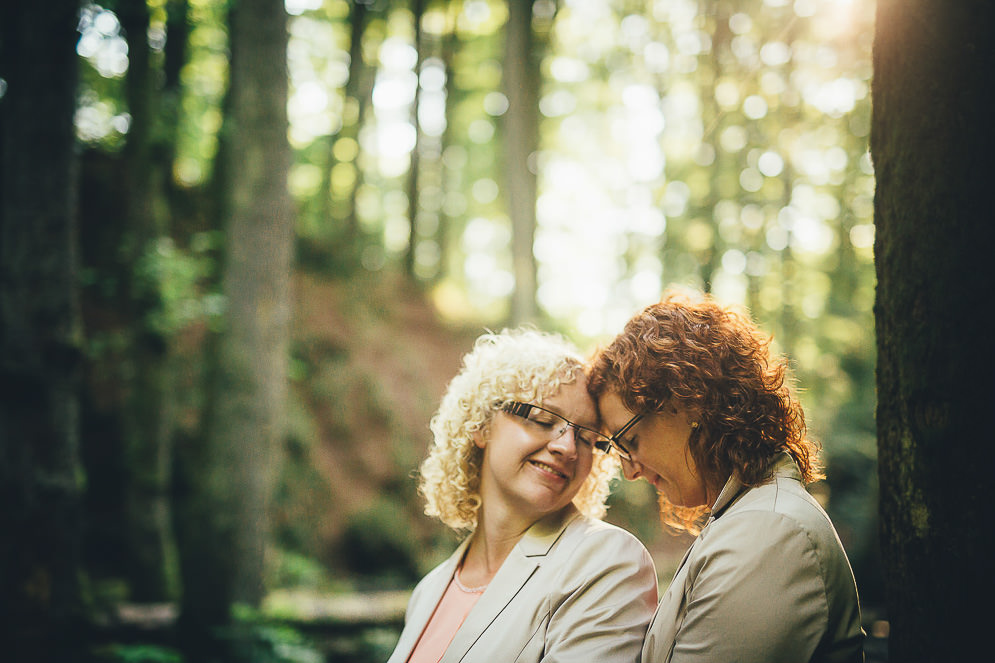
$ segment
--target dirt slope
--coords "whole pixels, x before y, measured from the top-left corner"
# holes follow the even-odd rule
[[[342,558],[329,551],[347,549],[351,542],[340,541],[359,522],[387,518],[384,528],[408,530],[412,541],[438,535],[439,527],[421,515],[412,475],[430,440],[428,423],[450,378],[457,372],[461,358],[481,330],[455,330],[440,323],[422,290],[401,276],[380,272],[342,282],[300,273],[295,279],[296,310],[294,324],[291,411],[291,438],[305,452],[298,472],[306,472],[306,459],[311,458],[319,476],[288,476],[282,513],[284,528],[317,528],[317,532],[299,533],[321,557]],[[398,511],[391,516],[374,513],[378,510]]]

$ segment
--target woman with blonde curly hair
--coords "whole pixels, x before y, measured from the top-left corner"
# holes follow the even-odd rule
[[[434,441],[420,471],[420,491],[427,501],[425,511],[454,529],[471,532],[449,559],[430,572],[416,587],[409,602],[403,632],[388,663],[525,661],[638,661],[644,634],[656,603],[657,581],[653,562],[643,545],[628,532],[597,520],[604,514],[609,481],[619,467],[599,429],[595,404],[587,392],[583,360],[572,346],[557,335],[522,329],[482,335],[464,358],[462,369],[450,383],[431,425]]]
[[[645,479],[657,489],[663,523],[697,535],[662,599],[646,635],[642,662],[742,662],[863,661],[863,638],[857,592],[850,565],[832,523],[804,484],[823,478],[818,465],[819,446],[807,436],[804,415],[788,381],[786,361],[770,355],[770,341],[745,314],[700,295],[696,297],[673,291],[629,320],[624,329],[595,359],[587,384],[607,430],[617,431],[609,439],[629,480]]]

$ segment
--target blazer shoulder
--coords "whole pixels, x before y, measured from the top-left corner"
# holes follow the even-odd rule
[[[810,530],[834,530],[831,521],[823,508],[798,479],[779,477],[767,483],[749,490],[723,514],[714,521],[718,523],[728,517],[745,515],[749,513],[766,512],[777,514],[795,522],[800,528]]]
[[[568,526],[568,533],[582,545],[594,547],[610,546],[631,547],[645,550],[645,546],[634,534],[619,526],[586,516],[581,516]]]
[[[558,561],[558,575],[563,578],[581,578],[593,573],[598,575],[610,572],[643,572],[635,570],[651,569],[655,577],[655,567],[652,557],[642,542],[630,532],[618,526],[591,518],[579,518],[570,525],[561,540],[557,550],[553,552]]]
[[[752,491],[760,494],[756,500],[745,500],[731,508],[706,526],[701,532],[698,556],[720,555],[724,552],[732,552],[739,561],[752,556],[765,559],[781,550],[795,546],[799,553],[806,550],[815,555],[820,567],[844,565],[849,569],[849,563],[835,527],[818,502],[797,483],[789,480],[787,486],[765,485]]]

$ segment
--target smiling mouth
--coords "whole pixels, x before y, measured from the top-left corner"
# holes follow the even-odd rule
[[[534,466],[543,471],[547,473],[552,474],[563,479],[568,479],[567,475],[563,472],[551,466],[546,464],[539,461],[531,460],[530,463]]]

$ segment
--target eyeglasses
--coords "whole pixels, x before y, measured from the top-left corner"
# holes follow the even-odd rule
[[[570,421],[561,415],[557,413],[534,404],[519,402],[509,402],[501,407],[504,412],[520,418],[531,424],[531,429],[539,436],[547,442],[551,442],[561,437],[570,428],[574,428],[574,438],[586,446],[591,447],[603,453],[607,453],[611,445],[611,441],[601,433],[595,430]]]
[[[632,461],[632,453],[621,443],[620,438],[624,435],[642,419],[644,415],[640,414],[636,414],[620,429],[611,436],[604,440],[613,447],[621,458]]]

